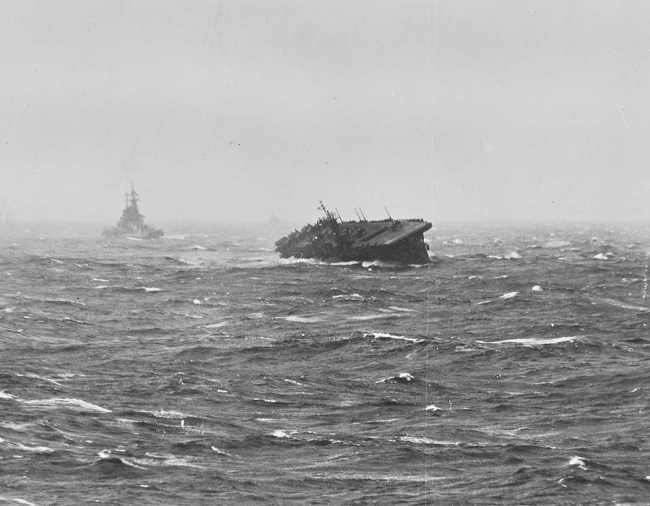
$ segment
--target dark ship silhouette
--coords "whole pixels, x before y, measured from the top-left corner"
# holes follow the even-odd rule
[[[276,250],[284,258],[311,258],[330,261],[388,261],[409,264],[424,264],[430,261],[423,234],[433,226],[421,219],[399,220],[390,219],[377,221],[368,221],[364,218],[357,221],[342,221],[339,216],[328,211],[321,202],[320,209],[325,213],[325,217],[320,218],[315,225],[307,225],[299,231],[295,231],[275,242]]]
[[[125,194],[126,204],[121,217],[116,227],[104,229],[102,236],[110,238],[119,237],[130,237],[146,239],[156,239],[162,237],[164,233],[162,229],[156,229],[144,223],[144,217],[139,211],[137,203],[139,199],[137,194],[132,187],[131,192]]]

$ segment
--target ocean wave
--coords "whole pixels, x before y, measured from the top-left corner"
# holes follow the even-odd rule
[[[11,442],[4,440],[0,438],[0,443],[4,442],[8,444],[12,450],[16,451],[20,451],[32,453],[39,453],[50,454],[55,452],[55,450],[49,447],[43,446],[28,446],[21,443],[15,442]]]
[[[372,261],[363,261],[361,264],[363,268],[370,269],[375,269],[375,268],[392,270],[409,268],[412,267],[419,267],[419,265],[412,265],[406,264],[399,262],[387,261],[376,260]]]
[[[26,506],[39,506],[39,505],[30,501],[20,498],[9,496],[0,496],[0,501],[6,502],[10,502]]]
[[[424,339],[420,339],[410,338],[404,336],[394,335],[388,333],[376,332],[372,332],[370,333],[364,333],[364,337],[372,337],[376,339],[394,339],[407,341],[415,343],[420,343],[424,342]]]
[[[208,238],[188,233],[186,240],[111,244],[96,238],[70,241],[30,240],[15,248],[0,240],[0,342],[3,360],[0,382],[1,483],[16,486],[2,498],[20,497],[38,503],[74,504],[109,498],[115,503],[153,505],[157,502],[235,504],[251,502],[292,504],[375,502],[384,504],[469,503],[516,505],[523,501],[578,503],[644,503],[648,484],[645,406],[650,375],[644,365],[650,355],[645,287],[650,240],[644,227],[637,235],[585,227],[449,231],[446,238],[462,237],[464,245],[431,244],[436,255],[456,254],[425,269],[364,267],[306,261],[284,263],[273,252],[273,233],[211,230]],[[565,238],[570,245],[562,251],[534,246]],[[524,260],[496,260],[516,250]],[[47,259],[24,263],[28,251]],[[592,259],[597,253],[613,252],[610,261]],[[166,257],[198,260],[195,266]],[[211,251],[182,249],[200,244]]]
[[[140,413],[146,414],[148,415],[152,415],[157,418],[174,419],[182,419],[189,418],[192,416],[182,412],[170,410],[165,410],[161,409],[157,411],[141,411]]]
[[[398,375],[390,377],[376,381],[376,383],[393,383],[410,384],[415,381],[415,377],[407,372],[403,372]]]
[[[332,298],[336,300],[351,301],[366,301],[370,299],[367,298],[357,293],[353,293],[351,294],[347,294],[333,295]],[[375,299],[373,297],[369,300],[373,300]]]
[[[617,300],[608,298],[594,297],[592,296],[587,298],[593,302],[598,303],[606,304],[623,309],[625,309],[640,312],[646,312],[650,311],[650,308]]]
[[[135,290],[141,290],[148,293],[153,293],[162,291],[162,289],[161,288],[153,287],[147,287],[141,286],[143,287],[136,287]]]
[[[83,411],[92,411],[102,413],[109,413],[112,411],[79,399],[71,398],[49,398],[51,399],[29,400],[19,400],[20,403],[28,406],[49,408],[50,407],[61,407],[59,406],[76,408]]]
[[[487,341],[477,340],[476,343],[487,344],[502,344],[511,343],[529,345],[535,345],[556,344],[564,342],[569,342],[573,341],[587,337],[588,336],[564,336],[566,337],[548,338],[520,338],[510,339],[498,341]]]
[[[290,322],[303,323],[313,323],[322,322],[325,318],[322,316],[307,316],[291,315],[284,317],[277,317],[278,319],[282,319]]]
[[[417,436],[401,436],[399,439],[406,442],[417,444],[431,445],[440,446],[457,446],[463,444],[460,442],[435,440],[427,437]]]

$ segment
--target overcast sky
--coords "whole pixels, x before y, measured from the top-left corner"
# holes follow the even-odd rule
[[[433,222],[455,220],[650,220],[650,2],[643,0],[307,0],[18,0],[0,2],[0,203],[9,201],[16,221],[48,220],[117,222],[131,181],[142,198],[141,210],[151,224],[177,220],[267,220],[274,214],[283,221],[313,221],[320,199],[347,219],[356,218],[353,207],[362,208],[367,218],[384,219],[386,206],[394,218],[421,217]]]

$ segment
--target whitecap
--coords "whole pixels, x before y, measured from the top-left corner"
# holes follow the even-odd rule
[[[231,457],[232,457],[232,455],[226,452],[221,450],[214,446],[211,446],[211,449],[215,452],[219,454],[224,455]]]
[[[425,408],[425,411],[428,411],[433,410],[434,412],[437,411],[443,411],[443,408],[440,408],[434,405],[430,405]]]
[[[532,287],[531,291],[540,292],[544,290],[539,286],[540,285],[536,285]]]
[[[365,268],[379,267],[382,268],[392,268],[399,267],[403,265],[399,262],[395,262],[375,260],[376,261],[366,261],[362,262],[362,267]]]
[[[228,325],[228,322],[224,321],[223,322],[215,323],[216,324],[205,325],[205,328],[217,328],[222,327]]]
[[[146,453],[145,456],[150,458],[132,458],[131,461],[139,464],[153,466],[168,466],[187,467],[203,469],[201,466],[191,463],[186,459],[180,458],[173,455],[160,455],[152,453]]]
[[[405,312],[395,312],[394,310],[382,308],[378,308],[378,312],[385,313],[387,317],[390,317],[395,318],[408,316],[409,315]]]
[[[139,287],[135,288],[138,290],[142,290],[146,292],[157,292],[162,291],[162,289],[154,287],[146,287],[142,286],[144,287]]]
[[[456,442],[442,441],[434,440],[427,437],[401,436],[400,439],[402,441],[409,442],[417,444],[438,445],[451,446],[456,446],[462,443]]]
[[[33,423],[16,423],[8,421],[3,421],[0,425],[4,428],[20,432],[25,432],[29,430],[33,427]]]
[[[564,342],[572,341],[580,338],[580,336],[565,336],[567,337],[549,338],[545,339],[541,338],[523,338],[511,339],[499,341],[491,341],[493,342],[477,340],[476,342],[484,344],[496,344],[511,343],[533,345],[554,344]]]
[[[413,382],[415,378],[411,374],[406,372],[402,372],[397,376],[391,377],[376,381],[376,383],[409,383]]]
[[[166,411],[162,409],[158,411],[142,411],[145,413],[150,414],[158,418],[179,418],[181,419],[190,417],[189,415],[176,411]]]
[[[64,299],[58,298],[60,299],[45,299],[45,302],[52,303],[57,303],[73,305],[85,306],[85,303],[84,303],[77,301]]]
[[[277,430],[272,433],[272,436],[279,438],[291,438],[291,436],[286,432],[281,430]]]
[[[17,449],[20,450],[39,453],[51,453],[55,451],[49,447],[41,446],[30,447],[19,443],[12,443],[12,446]]]
[[[322,321],[324,319],[321,317],[307,317],[295,315],[290,315],[292,316],[282,317],[278,317],[278,318],[293,322],[302,323],[313,323]]]
[[[416,312],[416,310],[404,308],[399,307],[395,306],[389,306],[389,309],[402,312]]]
[[[5,498],[1,496],[0,497],[0,501],[7,501],[11,500],[13,502],[27,506],[38,506],[38,505],[29,501],[19,498],[12,497],[10,498]]]
[[[599,253],[593,257],[593,259],[602,260],[609,260],[609,256],[607,254]]]
[[[336,299],[341,299],[347,301],[364,301],[367,299],[361,295],[357,293],[352,293],[354,294],[350,294],[336,295],[331,298]]]
[[[0,399],[14,399],[18,398],[16,396],[11,394],[5,393],[5,391],[0,391]]]
[[[640,306],[629,304],[619,301],[613,299],[601,298],[593,298],[593,297],[589,300],[605,303],[622,308],[636,311],[645,312],[650,311],[650,308],[644,306]]]
[[[506,293],[498,298],[506,300],[508,299],[512,299],[518,295],[520,293],[518,292],[508,292],[510,293]]]
[[[292,258],[281,258],[279,259],[281,264],[287,264],[292,265],[290,264],[311,263],[320,263],[313,259],[301,258],[290,257]]]
[[[125,464],[135,468],[146,470],[146,468],[139,466],[133,462],[128,459],[123,458],[115,456],[111,454],[110,450],[103,450],[97,454],[102,459],[116,459]]]
[[[416,343],[420,343],[424,341],[424,339],[420,339],[410,338],[403,336],[394,335],[387,333],[373,332],[375,333],[364,333],[364,337],[382,338],[393,339],[403,340],[412,342]]]
[[[572,466],[578,466],[579,468],[583,470],[587,470],[587,469],[584,457],[575,456],[570,460],[569,465]]]
[[[16,373],[16,376],[22,377],[26,377],[40,380],[52,383],[53,384],[59,386],[61,386],[61,384],[55,380],[37,375],[32,373],[23,374],[19,373]]]
[[[102,413],[108,413],[112,411],[79,399],[69,398],[50,398],[52,399],[30,400],[20,400],[21,403],[32,406],[55,407],[60,405],[67,406],[74,406],[84,410],[101,412]]]
[[[392,423],[398,421],[400,421],[400,418],[392,418],[390,419],[383,419],[373,420],[365,422],[366,423],[372,424],[387,423]]]

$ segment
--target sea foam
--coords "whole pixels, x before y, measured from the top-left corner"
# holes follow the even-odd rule
[[[509,343],[524,344],[533,345],[554,344],[564,342],[572,341],[581,337],[579,336],[564,336],[566,337],[550,338],[545,339],[543,338],[525,338],[511,339],[499,341],[485,341],[477,340],[476,342],[484,344],[500,344]]]
[[[53,407],[61,406],[74,407],[88,411],[95,411],[103,413],[108,413],[112,411],[79,399],[69,398],[50,398],[52,399],[30,400],[20,400],[21,403],[30,406]]]

